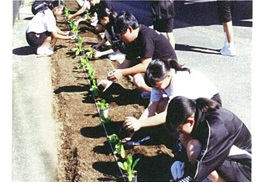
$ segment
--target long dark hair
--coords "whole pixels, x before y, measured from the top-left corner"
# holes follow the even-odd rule
[[[190,117],[195,114],[195,125],[198,125],[200,121],[204,120],[205,114],[210,111],[213,111],[220,108],[220,104],[215,101],[211,99],[205,98],[202,97],[195,100],[193,100],[183,96],[178,96],[174,98],[170,101],[170,102],[167,109],[166,124],[167,127],[172,130],[172,129],[180,124],[185,123],[189,117]]]
[[[132,13],[125,11],[121,11],[118,15],[115,21],[115,32],[121,34],[119,33],[123,33],[126,32],[129,27],[129,26],[133,28],[134,29],[138,28],[139,26],[138,20],[136,18]]]
[[[155,59],[151,61],[148,66],[145,75],[145,81],[149,86],[154,87],[155,84],[154,79],[158,79],[160,80],[164,79],[167,73],[171,71],[170,70],[171,68],[175,69],[175,72],[180,71],[188,71],[190,74],[190,69],[186,67],[182,67],[185,65],[181,65],[176,61],[178,60],[173,59],[163,60],[159,59]]]

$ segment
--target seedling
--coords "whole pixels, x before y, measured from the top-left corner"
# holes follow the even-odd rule
[[[89,21],[91,18],[91,13],[89,12],[85,14],[86,21],[87,19]]]
[[[99,108],[99,109],[103,110],[107,109],[109,105],[106,101],[105,99],[100,100],[102,101],[97,101],[97,103],[96,103]]]
[[[72,51],[75,51],[75,55],[77,56],[81,54],[80,53],[84,52],[83,45],[83,39],[80,37],[78,37],[78,41],[77,46],[76,48],[72,48]]]
[[[126,161],[122,162],[118,162],[119,167],[125,171],[126,173],[126,175],[129,181],[132,181],[133,177],[136,176],[137,171],[135,170],[134,169],[140,159],[141,158],[139,158],[134,161],[133,162],[133,158],[131,154],[128,154]]]
[[[90,80],[95,80],[95,70],[92,65],[88,63],[86,68],[88,72],[88,77],[89,75]]]
[[[113,144],[117,144],[120,140],[117,134],[114,134],[107,136],[107,141],[108,141]]]
[[[125,154],[126,155],[123,143],[119,141],[119,142],[115,144],[115,148],[114,152],[115,156],[117,154],[121,154],[119,155],[123,158],[125,158]]]
[[[83,69],[87,70],[88,64],[89,64],[87,58],[86,57],[84,58],[80,58],[80,62],[77,66],[78,69],[82,67]]]
[[[109,125],[111,123],[111,119],[107,118],[103,116],[100,116],[101,121],[98,126],[105,125]]]
[[[96,80],[94,79],[92,79],[92,85],[90,89],[91,92],[93,92],[94,96],[97,97],[99,96],[99,91],[98,87],[96,83]]]
[[[88,59],[92,59],[94,54],[96,51],[96,50],[92,48],[88,48],[86,54],[88,58]]]
[[[68,7],[66,5],[65,7],[65,18],[66,16],[67,20],[70,15],[70,11]]]
[[[79,35],[78,37],[78,30],[79,32],[78,27],[77,25],[76,25],[74,20],[70,20],[69,23],[71,29],[76,39],[78,39]]]

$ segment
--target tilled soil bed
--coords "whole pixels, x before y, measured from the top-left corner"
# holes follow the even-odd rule
[[[97,182],[100,181],[124,181],[121,178],[121,173],[113,155],[109,144],[106,140],[106,135],[103,126],[98,126],[100,120],[95,101],[105,98],[110,105],[109,117],[112,121],[110,127],[106,128],[109,135],[118,132],[126,116],[133,116],[138,118],[147,106],[149,102],[140,98],[140,93],[131,83],[128,78],[125,77],[120,81],[112,86],[111,92],[107,92],[94,99],[93,95],[89,90],[90,84],[86,74],[81,68],[76,68],[82,56],[75,56],[75,53],[70,50],[76,46],[74,40],[57,40],[55,52],[52,56],[52,80],[54,96],[54,115],[57,129],[58,145],[58,173],[59,181]],[[170,167],[173,161],[172,154],[172,141],[161,125],[157,127],[142,129],[134,135],[133,140],[138,140],[148,135],[152,138],[139,146],[135,146],[126,150],[129,153],[133,154],[134,159],[141,158],[136,167],[138,174],[138,181],[169,181],[171,177],[170,172]],[[107,73],[117,67],[119,63],[111,61],[107,58],[90,61],[96,71],[95,75],[98,81],[106,78]],[[83,39],[85,49],[90,47],[99,41],[99,36],[93,33],[92,29],[86,24],[80,24],[80,30],[79,34]],[[76,11],[79,5],[74,1],[69,0],[64,2],[71,10]],[[66,23],[61,23],[57,25],[63,30],[69,29]]]

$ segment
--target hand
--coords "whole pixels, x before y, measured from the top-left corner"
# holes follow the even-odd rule
[[[117,81],[122,78],[123,75],[122,74],[121,70],[119,69],[112,71],[108,73],[107,79],[114,82]]]
[[[68,20],[72,19],[73,15],[70,14],[68,17]]]
[[[124,123],[123,122],[123,126],[126,130],[130,130],[137,131],[141,128],[140,123],[140,121],[133,117],[126,117]]]
[[[97,59],[101,57],[102,56],[102,52],[98,51],[95,51],[93,55],[94,58]]]

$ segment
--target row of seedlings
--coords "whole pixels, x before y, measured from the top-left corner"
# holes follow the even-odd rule
[[[69,26],[73,35],[75,36],[76,47],[71,50],[74,51],[76,56],[80,56],[80,62],[76,68],[82,68],[86,73],[88,77],[90,84],[90,89],[89,89],[92,93],[99,114],[100,120],[99,125],[103,126],[106,136],[106,138],[110,145],[112,152],[117,163],[123,179],[125,181],[133,182],[137,182],[137,171],[134,169],[140,159],[133,160],[133,154],[126,154],[123,144],[119,138],[117,134],[108,135],[107,127],[112,121],[108,117],[108,113],[109,105],[105,99],[100,100],[96,101],[96,99],[99,95],[99,91],[96,80],[95,75],[95,70],[89,62],[92,58],[95,51],[93,48],[83,49],[83,39],[79,36],[78,31],[78,27],[73,20],[69,20]],[[65,6],[65,17],[68,18],[69,14],[69,9]],[[87,20],[91,19],[89,12],[86,16]]]

